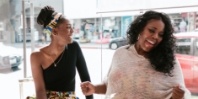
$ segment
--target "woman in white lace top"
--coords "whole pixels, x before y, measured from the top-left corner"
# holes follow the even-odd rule
[[[81,83],[82,92],[86,95],[89,95],[94,93],[99,94],[106,94],[106,99],[190,99],[190,92],[186,89],[180,65],[174,55],[175,45],[175,39],[173,36],[173,28],[171,22],[169,18],[166,14],[154,11],[148,11],[143,14],[139,16],[131,23],[127,33],[129,44],[118,49],[115,52],[112,60],[111,67],[106,78],[102,84],[93,85],[89,82],[85,82]]]

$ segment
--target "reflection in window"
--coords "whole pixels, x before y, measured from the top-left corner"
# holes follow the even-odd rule
[[[195,41],[194,45],[195,43],[194,48],[194,55],[197,56],[198,56],[198,39],[195,39]]]
[[[176,42],[177,46],[176,53],[181,54],[185,54],[190,55],[191,54],[190,51],[191,39],[178,39]]]

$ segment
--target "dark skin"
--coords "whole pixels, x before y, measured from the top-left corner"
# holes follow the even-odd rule
[[[147,53],[148,52],[158,45],[162,40],[163,38],[164,23],[160,20],[150,20],[147,25],[146,25],[144,29],[140,34],[138,40],[135,45],[136,51],[137,49],[138,54],[143,56],[146,57]],[[184,95],[184,91],[178,86],[180,85],[173,87],[172,98],[170,99],[182,99]]]
[[[30,57],[31,59],[31,65],[32,75],[35,83],[36,95],[37,99],[47,99],[46,94],[46,93],[42,71],[42,69],[45,69],[49,67],[54,61],[63,51],[66,45],[71,43],[72,42],[72,38],[73,30],[70,23],[66,18],[64,21],[65,22],[60,23],[57,27],[52,30],[51,39],[52,37],[51,43],[47,46],[41,49],[37,52],[33,52]]]
[[[150,20],[144,28],[144,29],[140,34],[136,43],[135,44],[135,49],[137,50],[138,54],[143,56],[146,57],[147,57],[147,53],[157,46],[162,41],[164,33],[163,34],[164,27],[165,27],[163,22],[161,20],[157,20],[151,19],[153,20]],[[84,95],[90,95],[94,93],[99,94],[105,94],[107,89],[105,88],[107,88],[106,84],[102,83],[103,84],[94,85],[87,81],[88,82],[85,82],[81,83],[81,88]],[[180,85],[173,87],[172,95],[171,99],[183,99],[184,95],[184,90],[183,90],[179,87]]]
[[[149,25],[146,25],[144,29],[139,35],[138,40],[135,44],[135,47],[139,55],[146,56],[147,53],[157,46],[158,46],[158,45],[162,40],[164,25],[162,21],[150,20],[148,24]]]

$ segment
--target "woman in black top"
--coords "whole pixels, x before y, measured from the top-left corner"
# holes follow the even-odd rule
[[[49,33],[51,38],[51,42],[48,46],[44,47],[37,52],[33,52],[31,55],[31,66],[32,74],[34,81],[36,92],[36,99],[46,99],[57,98],[59,99],[75,97],[75,83],[76,67],[78,71],[81,79],[81,81],[90,81],[90,77],[88,71],[85,60],[80,47],[79,46],[77,42],[73,41],[72,40],[73,29],[68,19],[67,19],[59,13],[55,12],[53,8],[49,6],[45,6],[40,12],[37,18],[37,23],[44,26],[44,33]],[[93,99],[93,95],[89,96],[86,96],[86,99]]]

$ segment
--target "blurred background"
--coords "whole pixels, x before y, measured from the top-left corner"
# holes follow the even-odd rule
[[[36,51],[40,48],[49,44],[50,40],[50,36],[43,33],[41,26],[36,23],[36,19],[40,11],[44,6],[49,5],[54,7],[56,11],[63,13],[71,22],[74,30],[73,37],[80,45],[86,60],[91,77],[92,83],[100,83],[106,75],[110,65],[113,54],[117,48],[127,44],[126,39],[126,31],[129,25],[138,15],[143,13],[148,10],[153,10],[167,13],[171,19],[171,21],[175,31],[175,35],[181,34],[183,36],[177,36],[177,45],[176,56],[179,60],[183,73],[185,82],[187,87],[192,93],[192,99],[198,99],[198,27],[198,0],[147,0],[0,0],[0,82],[0,90],[1,96],[5,99],[24,99],[28,95],[34,95],[34,88],[31,77],[30,63],[30,59],[29,57],[31,52]],[[80,99],[84,99],[80,89],[80,81],[77,74],[76,91]],[[95,95],[95,99],[102,99],[103,95]]]

